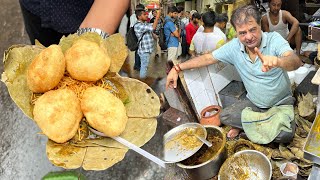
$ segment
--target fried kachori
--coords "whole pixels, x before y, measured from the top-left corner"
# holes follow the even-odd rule
[[[50,139],[58,143],[63,143],[67,141],[73,137],[76,133],[79,127],[79,124],[83,116],[81,111],[80,102],[76,95],[72,90],[66,89],[58,89],[49,91],[42,95],[35,103],[34,109],[33,111],[34,119],[44,134]]]
[[[122,101],[106,90],[100,87],[91,87],[86,89],[82,97],[81,102],[81,109],[89,124],[91,126],[101,132],[110,137],[114,137],[120,135],[125,129],[128,119],[125,107]]]
[[[82,39],[78,39],[80,40],[75,41],[71,48],[68,49],[65,54],[66,62],[66,68],[71,77],[78,80],[83,81],[96,81],[102,78],[106,74],[109,69],[111,60],[104,49],[94,42]]]
[[[43,50],[40,54],[35,57],[30,65],[29,65],[27,73],[27,81],[29,89],[34,92],[38,93],[42,93],[50,90],[54,88],[59,82],[63,76],[65,71],[65,67],[66,65],[64,55],[59,45],[52,45],[47,48]]]

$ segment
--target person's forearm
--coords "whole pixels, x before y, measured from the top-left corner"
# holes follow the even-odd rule
[[[292,26],[288,35],[287,40],[290,40],[294,35],[295,34],[298,32],[299,26],[299,22],[295,22]]]
[[[153,25],[152,25],[154,30],[155,30],[158,24],[159,19],[160,18],[156,17],[154,23],[153,21]]]
[[[298,56],[294,53],[290,53],[290,55],[282,57],[278,57],[280,63],[280,67],[283,69],[287,71],[292,71],[298,69],[302,64],[302,63]]]
[[[213,57],[212,54],[204,54],[206,55],[199,56],[187,61],[182,63],[179,65],[181,69],[181,70],[185,70],[190,69],[202,67],[213,64],[217,62]]]
[[[80,28],[90,27],[94,28],[98,28],[110,34],[112,34],[115,32],[119,25],[123,16],[127,10],[129,6],[130,2],[129,0],[95,0],[87,15],[83,21],[80,26]]]

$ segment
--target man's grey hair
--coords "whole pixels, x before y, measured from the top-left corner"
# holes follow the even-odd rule
[[[236,30],[236,25],[242,25],[248,23],[250,17],[253,17],[258,24],[261,25],[261,15],[259,11],[255,6],[251,5],[247,5],[236,9],[233,13],[231,17],[231,23]]]

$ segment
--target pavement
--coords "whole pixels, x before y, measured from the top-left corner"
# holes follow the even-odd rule
[[[47,140],[45,136],[39,134],[40,130],[36,124],[31,119],[27,118],[19,108],[15,104],[10,97],[4,83],[0,82],[0,161],[0,180],[36,180],[41,178],[50,172],[65,171],[64,169],[52,165],[47,158],[45,147]],[[80,172],[89,179],[99,180],[110,179],[163,179],[165,175],[164,169],[138,154],[130,150],[124,159],[107,170],[101,171],[86,171],[81,168],[74,170]],[[1,27],[0,40],[0,52],[2,53],[13,44],[30,44],[28,37],[25,31],[22,17],[18,1],[4,0],[0,0],[0,19]],[[158,95],[164,90],[165,79],[158,81],[154,79],[165,77],[165,60],[163,55],[159,58],[155,59],[153,54],[150,66],[149,73],[154,80],[150,83]],[[159,117],[158,120],[158,126],[155,136],[146,144],[142,148],[156,156],[161,157],[162,153],[162,136],[168,130]],[[133,54],[130,53],[128,60],[130,68],[133,62]],[[0,73],[3,73],[3,64],[0,62]],[[133,76],[138,72],[130,72],[128,75]]]

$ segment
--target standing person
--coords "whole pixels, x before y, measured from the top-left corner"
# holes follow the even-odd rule
[[[228,17],[226,13],[222,13],[224,14],[219,14],[216,16],[215,31],[221,35],[224,39],[226,42],[226,34],[224,33],[226,29],[226,25],[228,21]]]
[[[281,37],[278,33],[263,33],[260,26],[261,18],[259,11],[255,6],[249,5],[238,8],[234,11],[231,18],[231,22],[237,33],[237,37],[210,54],[206,54],[192,59],[183,63],[175,65],[168,74],[167,79],[166,87],[176,88],[177,85],[178,73],[184,70],[202,67],[219,62],[220,61],[234,65],[239,73],[242,80],[247,91],[247,95],[245,99],[223,109],[220,118],[222,123],[233,127],[227,134],[228,138],[233,138],[239,134],[243,126],[241,114],[246,107],[250,107],[256,113],[264,112],[274,107],[278,108],[282,105],[287,105],[290,110],[290,117],[294,117],[293,106],[295,100],[292,96],[290,81],[286,71],[291,71],[300,67],[302,63],[297,55],[293,51],[287,41]],[[292,140],[295,130],[295,123],[294,118],[288,119],[285,114],[283,119],[274,119],[269,126],[264,126],[260,131],[264,131],[263,137],[267,137],[271,136],[269,131],[270,125],[280,127],[284,129],[270,137],[270,141],[281,142],[288,142]],[[257,135],[261,135],[259,131],[253,131]],[[269,119],[265,119],[267,124]]]
[[[141,60],[139,56],[138,51],[135,51],[135,57],[134,68],[132,69],[139,71],[140,71],[141,65]],[[136,16],[135,11],[134,12],[130,17],[130,27],[132,27],[136,24],[138,20],[137,19],[137,14]],[[140,4],[136,5],[136,6],[135,10],[143,10],[145,9],[145,6],[143,4]]]
[[[178,11],[177,7],[173,6],[169,6],[171,7],[168,7],[168,13],[166,17],[165,16],[164,29],[164,33],[168,49],[168,61],[177,60],[178,55],[179,57],[178,46],[179,48],[180,34],[178,28],[175,26],[174,21],[177,17],[178,15]]]
[[[137,4],[134,11],[133,12],[133,13],[130,17],[130,27],[133,27],[137,22],[137,17],[135,13],[135,10],[139,9],[143,10],[141,9],[145,9],[145,6],[142,4]]]
[[[191,41],[193,37],[197,31],[199,27],[198,23],[200,22],[201,16],[199,13],[194,13],[192,16],[192,18],[190,22],[186,27],[186,37],[187,49],[189,49],[191,42]]]
[[[147,69],[149,64],[150,56],[153,51],[153,43],[154,43],[152,35],[153,31],[155,30],[159,20],[161,12],[159,9],[156,16],[156,18],[153,24],[147,23],[148,15],[147,15],[145,10],[143,9],[137,9],[135,13],[136,13],[138,21],[137,23],[134,27],[135,33],[138,39],[141,40],[139,44],[138,51],[138,56],[139,54],[141,60],[140,79],[145,79],[147,75]]]
[[[267,32],[271,32],[275,31],[277,32],[292,45],[296,47],[296,54],[300,54],[301,47],[302,41],[302,32],[299,26],[299,22],[296,18],[292,16],[290,12],[283,10],[281,10],[282,0],[269,0],[269,5],[270,11],[266,13],[267,14],[262,17],[262,27],[263,31]],[[289,30],[288,26],[289,22],[292,26],[289,32]]]
[[[129,0],[112,0],[108,1],[100,0],[77,1],[77,0],[68,1],[62,0],[46,1],[32,0],[34,1],[26,0],[19,0],[24,20],[26,30],[29,36],[31,43],[35,45],[35,39],[45,46],[48,46],[52,44],[58,44],[62,36],[74,33],[79,29],[79,32],[89,31],[98,33],[105,37],[109,34],[113,34],[117,29],[125,13],[129,7]],[[108,15],[104,13],[108,11]]]
[[[188,48],[186,40],[186,29],[185,29],[187,25],[189,22],[189,14],[187,10],[186,12],[182,13],[181,18],[180,16],[181,20],[181,25],[180,27],[181,31],[180,35],[181,41],[182,54],[181,55],[182,57],[186,57],[188,54]]]
[[[184,26],[186,26],[190,23],[189,22],[190,11],[185,11],[182,19],[181,20],[183,24],[184,22]]]
[[[212,11],[211,11],[204,13],[202,16],[202,20],[204,24],[204,31],[202,32],[197,32],[192,39],[189,52],[192,58],[196,56],[201,55],[208,53],[210,53],[214,50],[220,47],[224,44],[225,44],[225,41],[220,34],[214,31],[214,27],[216,23],[215,20],[215,13]]]
[[[154,47],[155,57],[157,57],[158,59],[159,55],[157,50],[158,45],[157,47],[158,44],[157,41],[158,41],[158,37],[160,33],[160,30],[162,22],[161,17],[158,21],[158,23],[156,29],[155,29],[153,34],[154,40]],[[156,18],[157,10],[153,9],[155,10],[152,10],[153,17],[150,21],[150,23],[154,23],[154,22]]]

